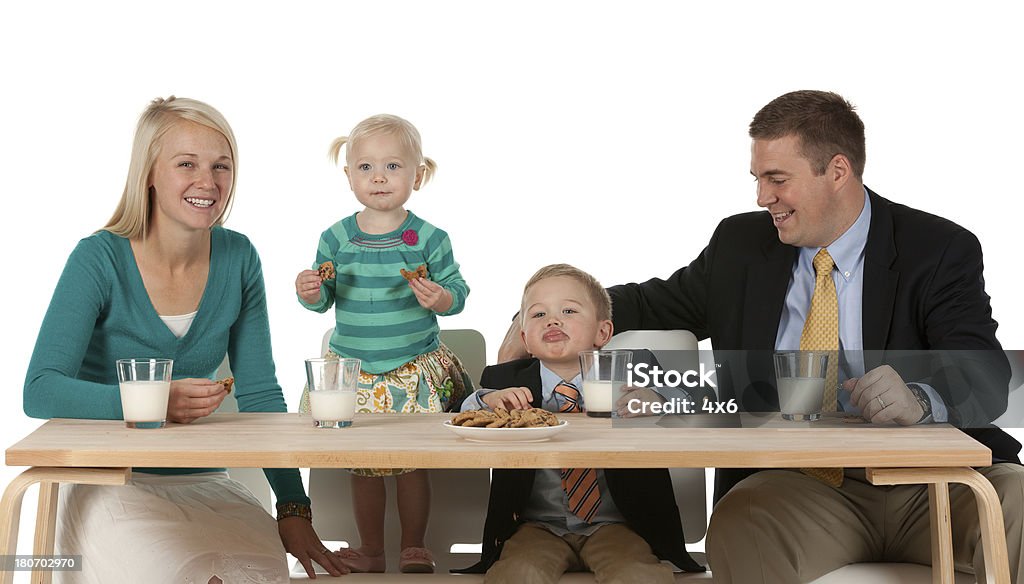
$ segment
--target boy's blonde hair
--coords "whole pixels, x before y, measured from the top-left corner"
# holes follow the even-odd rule
[[[523,291],[523,300],[532,286],[545,279],[556,277],[569,277],[581,284],[596,310],[598,320],[612,320],[612,303],[609,295],[599,281],[587,272],[568,264],[552,264],[542,268],[533,275],[526,284]],[[521,324],[525,319],[525,307],[521,307],[520,314]]]
[[[422,163],[425,167],[422,184],[426,184],[436,172],[437,166],[436,162],[422,154],[422,144],[419,132],[411,123],[400,117],[389,114],[379,114],[370,117],[357,124],[348,136],[342,136],[334,140],[329,149],[329,156],[336,165],[340,157],[341,148],[347,144],[346,157],[346,163],[355,143],[364,138],[384,134],[394,135],[418,165]]]
[[[148,230],[151,201],[149,191],[149,184],[152,168],[161,150],[161,140],[170,128],[181,121],[187,121],[212,129],[224,136],[229,145],[233,172],[232,184],[224,203],[222,214],[217,218],[215,225],[222,225],[229,214],[237,181],[238,162],[236,141],[231,128],[221,113],[211,106],[200,101],[187,98],[177,98],[173,95],[165,99],[155,98],[140,116],[134,137],[128,174],[122,196],[112,216],[103,229],[120,236],[131,239],[140,237],[144,239]]]

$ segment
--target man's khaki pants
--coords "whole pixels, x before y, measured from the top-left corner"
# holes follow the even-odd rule
[[[931,564],[931,537],[927,486],[873,486],[865,480],[863,469],[847,469],[844,484],[838,490],[794,470],[764,470],[738,483],[718,504],[713,511],[708,534],[708,557],[715,583],[758,584],[795,584],[809,582],[849,563],[886,561]],[[1024,528],[1024,466],[1002,463],[978,470],[991,481],[1002,503],[1012,583],[1022,571],[1022,532]],[[975,495],[964,485],[950,485],[950,503],[954,559],[957,570],[974,571],[984,582],[984,565]]]

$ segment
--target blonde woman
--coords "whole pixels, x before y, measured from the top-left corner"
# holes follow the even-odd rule
[[[138,120],[125,192],[106,227],[80,241],[68,260],[42,324],[24,387],[24,410],[30,417],[121,419],[122,413],[114,362],[119,358],[139,356],[172,357],[175,363],[167,416],[169,422],[188,423],[212,413],[227,395],[225,387],[210,380],[226,353],[236,378],[235,389],[240,411],[287,411],[273,363],[260,258],[247,237],[222,227],[232,203],[237,169],[237,146],[231,129],[219,111],[200,101],[172,97],[153,101]],[[277,525],[245,488],[227,477],[224,469],[135,469],[127,487],[62,486],[56,552],[83,555],[83,571],[54,573],[63,582],[130,582],[145,574],[146,582],[288,582],[286,550],[298,558],[313,578],[311,560],[321,564],[333,575],[349,572],[337,557],[328,551],[313,530],[308,500],[296,468],[265,471],[279,503]]]

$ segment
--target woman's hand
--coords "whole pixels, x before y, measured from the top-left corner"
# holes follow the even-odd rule
[[[349,569],[343,564],[341,559],[326,547],[313,529],[310,521],[302,517],[285,517],[278,520],[279,534],[286,551],[292,555],[301,563],[310,579],[315,579],[316,575],[311,562],[315,561],[327,570],[331,576],[340,576],[349,573]]]
[[[449,310],[453,303],[453,298],[451,293],[443,287],[432,281],[422,278],[417,278],[410,281],[409,285],[412,289],[419,303],[423,308],[437,312],[445,312]]]
[[[207,416],[217,409],[228,393],[222,384],[206,379],[189,378],[171,381],[167,413],[167,420],[178,423],[189,423],[199,418]]]
[[[295,281],[296,292],[301,299],[308,304],[314,304],[320,300],[320,290],[322,282],[318,272],[313,270],[303,270],[298,275]]]

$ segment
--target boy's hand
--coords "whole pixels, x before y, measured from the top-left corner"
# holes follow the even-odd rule
[[[308,304],[314,304],[320,300],[321,279],[317,271],[311,270],[303,270],[298,275],[295,281],[296,292],[302,300]]]
[[[417,278],[409,281],[409,286],[413,291],[419,303],[423,308],[437,312],[445,312],[449,310],[453,303],[453,298],[450,292],[441,286],[434,282],[423,278]]]
[[[497,407],[503,407],[509,410],[516,409],[527,409],[531,408],[532,394],[531,390],[525,387],[514,387],[488,393],[480,399],[492,410]]]

